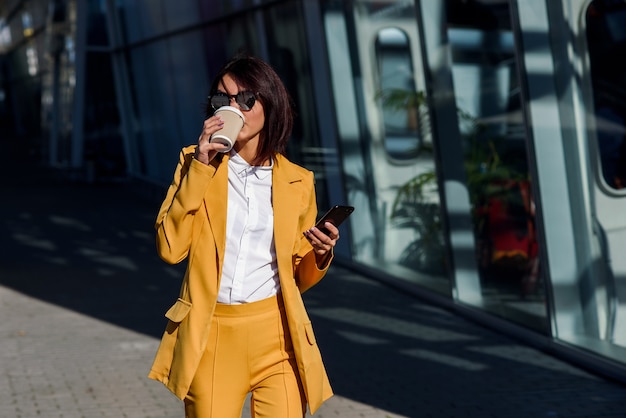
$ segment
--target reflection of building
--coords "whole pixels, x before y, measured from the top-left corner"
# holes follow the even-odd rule
[[[289,151],[291,158],[316,171],[320,211],[335,203],[349,203],[357,208],[344,230],[338,257],[345,264],[382,279],[397,282],[414,291],[567,355],[590,363],[626,380],[626,259],[620,252],[626,243],[626,193],[606,178],[607,162],[598,143],[610,133],[619,146],[624,140],[626,69],[614,65],[609,75],[597,70],[606,57],[623,56],[626,39],[626,7],[622,2],[574,0],[527,0],[509,10],[509,1],[404,2],[291,0],[266,2],[194,1],[159,2],[0,1],[0,114],[3,141],[74,177],[97,182],[131,177],[161,188],[167,184],[180,147],[197,139],[209,82],[220,63],[241,47],[270,60],[284,79],[297,104],[299,119]],[[607,124],[603,106],[610,104],[616,117]],[[533,247],[522,252],[519,242]]]

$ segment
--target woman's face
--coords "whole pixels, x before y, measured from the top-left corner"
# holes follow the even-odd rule
[[[244,115],[245,121],[242,129],[239,134],[234,148],[239,152],[243,147],[252,148],[256,151],[259,139],[260,133],[264,126],[265,120],[264,108],[261,102],[257,100],[251,109],[246,111],[240,108],[234,99],[231,98],[230,105],[241,110]],[[230,75],[226,74],[222,79],[218,85],[218,90],[232,96],[242,91],[246,90],[238,85]]]

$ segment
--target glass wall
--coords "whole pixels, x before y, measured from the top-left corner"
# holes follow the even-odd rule
[[[520,46],[519,59],[522,63],[522,94],[532,160],[532,174],[542,261],[539,267],[548,283],[552,336],[566,347],[573,345],[602,355],[614,361],[622,362],[626,355],[624,348],[624,308],[625,304],[624,281],[626,270],[621,253],[626,237],[626,201],[624,194],[614,187],[607,187],[601,163],[599,141],[603,141],[605,116],[597,112],[599,77],[605,82],[613,79],[599,73],[596,66],[599,53],[619,46],[620,35],[613,40],[597,37],[599,28],[602,32],[618,21],[617,27],[625,27],[626,21],[618,9],[615,14],[608,11],[621,2],[572,0],[559,2],[518,2],[516,11]],[[605,28],[597,27],[597,17],[604,21]],[[615,91],[624,84],[622,79],[613,86]],[[615,371],[615,365],[605,364],[606,370]],[[619,124],[612,123],[612,129],[620,130]]]
[[[327,1],[324,7],[325,28],[343,155],[342,164],[349,190],[348,201],[360,209],[353,216],[353,235],[354,259],[446,295],[470,282],[481,295],[474,304],[497,314],[547,332],[545,294],[540,274],[533,199],[526,151],[527,147],[521,103],[516,51],[508,2],[448,2],[448,6],[425,6],[420,10],[405,2],[390,4],[366,1],[344,2]],[[454,216],[449,202],[442,206],[439,186],[452,175],[444,170],[452,148],[462,150],[461,159],[455,162],[464,166],[463,187],[468,195],[467,217],[472,223],[470,249],[475,255],[475,279],[460,283],[445,250],[445,233],[454,232],[445,221]],[[420,22],[438,12],[442,13],[446,32],[439,45],[449,50],[449,62],[437,71],[447,73],[450,83],[434,93],[454,97],[454,103],[442,103],[430,99],[434,87],[427,87],[429,51],[426,38],[433,35],[420,26]],[[433,112],[448,123],[458,124],[452,136],[431,122]]]
[[[474,1],[421,2],[418,9],[411,2],[329,1],[323,3],[324,28],[348,202],[357,207],[352,222],[353,259],[371,269],[439,293],[532,330],[557,337],[560,341],[620,359],[624,309],[624,269],[619,250],[625,244],[624,201],[618,176],[607,173],[606,140],[607,126],[589,132],[584,109],[593,109],[594,95],[585,93],[598,87],[598,81],[617,80],[610,90],[617,97],[624,83],[619,65],[596,67],[599,57],[573,34],[583,34],[588,2],[563,1],[563,5],[542,2]],[[591,34],[590,45],[613,57],[623,46],[623,2],[604,2],[602,35]],[[623,144],[623,120],[612,115],[609,131],[619,147]],[[576,75],[590,56],[590,72]],[[610,71],[610,78],[593,74]],[[621,153],[616,149],[611,158],[618,159]],[[463,260],[470,252],[474,261]],[[461,220],[469,219],[469,230]],[[598,113],[606,119],[606,109]]]

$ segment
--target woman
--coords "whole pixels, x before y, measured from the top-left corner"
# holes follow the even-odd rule
[[[321,280],[330,264],[339,234],[334,224],[326,223],[328,236],[313,226],[317,215],[313,173],[292,163],[283,155],[293,124],[291,101],[282,82],[270,66],[259,58],[239,56],[229,61],[217,75],[212,85],[207,114],[224,105],[237,106],[245,116],[245,123],[231,151],[224,153],[225,145],[209,142],[210,136],[224,125],[218,115],[207,118],[197,144],[184,148],[156,222],[158,254],[171,265],[187,258],[188,264],[178,300],[165,314],[169,321],[149,376],[164,383],[175,395],[184,400],[186,417],[239,418],[247,394],[251,393],[252,417],[285,418],[304,416],[307,402],[312,414],[332,393],[301,294]]]

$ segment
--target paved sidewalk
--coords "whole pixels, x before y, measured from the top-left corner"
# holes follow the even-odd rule
[[[0,418],[182,417],[182,405],[160,384],[145,378],[165,323],[163,314],[177,296],[183,266],[168,266],[156,257],[152,224],[158,204],[140,196],[125,184],[96,185],[70,184],[45,173],[27,170],[15,171],[4,169],[0,215],[0,314],[4,319],[0,324]],[[334,265],[326,279],[304,295],[336,395],[314,416],[323,418],[480,417],[626,417],[626,388],[588,373],[381,283]]]
[[[158,344],[157,339],[27,296],[7,287],[0,287],[0,312],[15,319],[0,324],[0,358],[2,377],[0,381],[0,418],[56,417],[71,418],[111,417],[130,417],[172,418],[183,416],[182,403],[172,395],[159,383],[147,379],[145,375]],[[337,395],[326,403],[316,417],[402,417]],[[242,417],[249,417],[249,409],[247,404]]]

